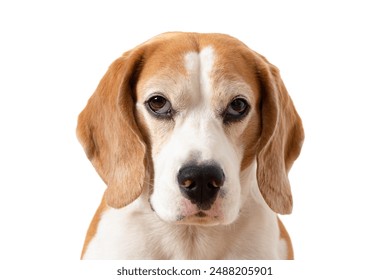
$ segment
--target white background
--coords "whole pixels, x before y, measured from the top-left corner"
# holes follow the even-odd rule
[[[85,233],[105,187],[87,159],[75,136],[77,117],[111,62],[125,51],[157,34],[168,31],[221,32],[235,36],[266,57],[281,70],[282,77],[304,122],[306,140],[301,154],[290,173],[294,197],[293,215],[282,217],[293,240],[296,258],[294,272],[289,278],[297,279],[306,272],[316,279],[361,276],[383,279],[390,273],[387,267],[390,250],[390,210],[389,193],[390,155],[389,64],[390,6],[383,1],[203,1],[116,1],[0,1],[0,248],[1,266],[10,270],[16,279],[23,275],[44,274],[50,268],[63,269],[56,279],[66,271],[76,274],[80,268],[79,259]]]

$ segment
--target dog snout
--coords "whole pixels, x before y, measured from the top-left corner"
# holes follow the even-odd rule
[[[224,172],[221,167],[216,164],[193,164],[182,167],[179,171],[177,177],[180,190],[184,196],[192,202],[190,203],[196,204],[200,210],[206,210],[210,209],[212,205],[215,200],[220,189],[223,185],[225,178]]]

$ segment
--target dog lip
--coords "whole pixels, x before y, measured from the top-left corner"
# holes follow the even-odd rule
[[[151,202],[150,198],[149,197],[148,202],[150,207],[153,212],[155,212],[155,210]]]
[[[214,216],[210,215],[203,211],[199,211],[199,212],[186,216],[181,215],[177,217],[176,221],[178,224],[189,225],[195,225],[214,226],[220,224],[220,217],[218,216]]]
[[[203,219],[201,220],[208,219],[215,219],[219,220],[223,218],[223,213],[221,207],[221,203],[220,199],[217,198],[215,202],[216,203],[214,203],[208,207],[204,207],[195,204],[190,201],[191,200],[185,199],[182,200],[182,206],[180,209],[180,216],[181,216],[185,219]]]
[[[195,216],[201,218],[203,218],[207,216],[208,215],[204,212],[202,211],[200,211],[193,216]]]
[[[183,219],[197,219],[201,220],[210,219],[214,220],[217,219],[218,221],[219,217],[218,215],[213,215],[217,213],[210,213],[207,211],[199,211],[190,215],[184,216]]]

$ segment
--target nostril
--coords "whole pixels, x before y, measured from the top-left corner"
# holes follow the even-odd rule
[[[177,178],[180,187],[185,188],[191,188],[197,186],[207,186],[211,188],[218,188],[222,186],[224,182],[225,177],[223,172],[221,168],[215,164],[206,164],[198,165],[188,165],[181,168],[178,173]]]
[[[185,188],[186,188],[190,189],[195,187],[196,186],[196,182],[190,179],[187,179],[179,183],[180,187]],[[220,188],[222,185],[223,184],[219,181],[215,180],[211,180],[211,181],[206,183],[206,185],[210,188]]]
[[[179,182],[180,186],[184,188],[190,188],[194,187],[195,183],[191,179],[187,179],[182,182]]]
[[[213,180],[207,184],[209,188],[218,188],[222,185],[217,182],[218,181]]]

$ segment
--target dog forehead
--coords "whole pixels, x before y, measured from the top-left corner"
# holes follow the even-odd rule
[[[255,92],[257,85],[253,65],[253,55],[251,50],[240,41],[228,35],[220,34],[178,33],[166,33],[158,36],[145,43],[143,46],[146,50],[143,58],[142,71],[138,81],[141,88],[152,88],[151,84],[178,83],[178,79],[183,77],[190,78],[199,78],[199,82],[205,81],[206,75],[211,79],[214,85],[224,83],[227,81],[241,81],[248,85]]]

